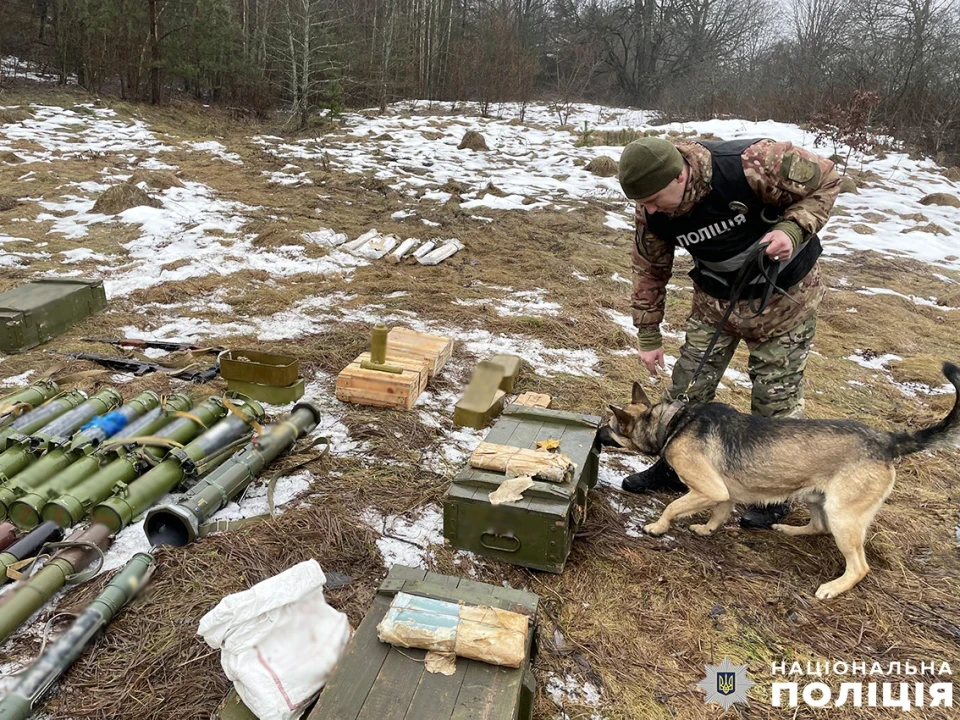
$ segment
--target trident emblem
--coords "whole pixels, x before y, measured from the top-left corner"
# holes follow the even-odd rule
[[[733,694],[736,689],[736,674],[733,672],[717,672],[717,691],[722,695],[728,696]]]

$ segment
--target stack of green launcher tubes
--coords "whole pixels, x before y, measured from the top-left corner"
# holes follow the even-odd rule
[[[7,582],[10,578],[7,571],[22,561],[36,557],[42,547],[48,543],[60,540],[63,534],[62,529],[54,523],[44,523],[39,526],[5,548],[0,554],[0,584]]]
[[[233,399],[210,397],[194,407],[186,395],[171,395],[163,400],[153,391],[144,391],[123,405],[119,393],[107,387],[89,398],[76,391],[61,393],[54,383],[46,382],[0,399],[0,512],[9,519],[0,525],[0,584],[16,578],[17,582],[0,596],[0,644],[78,574],[95,573],[114,535],[147,512],[145,528],[152,544],[184,544],[197,538],[200,524],[246,488],[266,466],[319,425],[320,409],[311,402],[299,402],[288,417],[250,438],[265,414],[259,403],[241,396]],[[23,675],[0,704],[0,720],[29,717],[37,700],[83,651],[95,632],[103,628],[151,574],[154,558],[140,553],[121,570],[67,632]],[[149,509],[175,488],[193,484],[178,504]],[[62,542],[63,529],[78,527]],[[14,527],[27,532],[15,541]],[[89,525],[77,526],[89,515]]]
[[[0,513],[10,519],[0,524],[0,583],[19,577],[14,586],[0,596],[0,644],[72,580],[95,573],[115,534],[146,513],[145,529],[152,544],[185,544],[197,538],[202,523],[240,493],[275,459],[316,428],[322,418],[318,405],[307,401],[298,403],[287,417],[252,436],[264,416],[263,407],[248,398],[208,398],[194,408],[186,395],[172,395],[164,399],[147,390],[121,406],[119,394],[108,388],[86,399],[80,392],[62,393],[49,382],[43,395],[34,388],[0,399]],[[155,567],[154,556],[139,552],[120,569],[79,616],[16,680],[0,702],[0,720],[28,720],[43,696],[148,581]],[[177,504],[150,508],[166,494],[192,482],[192,486]],[[89,514],[90,526],[77,528],[62,542],[63,529],[80,524]],[[15,541],[14,527],[27,532]]]
[[[138,553],[114,576],[101,592],[77,618],[75,622],[21,675],[14,685],[0,701],[0,720],[26,720],[33,715],[34,708],[45,693],[76,660],[87,646],[93,642],[119,612],[148,581],[156,566],[153,556],[145,553]]]
[[[267,464],[286,451],[299,439],[313,430],[320,423],[321,411],[315,403],[305,401],[297,404],[287,419],[269,427],[254,440],[193,486],[178,503],[155,507],[147,512],[143,527],[152,546],[167,545],[182,546],[194,541],[200,534],[202,524],[246,488]]]
[[[0,644],[4,641],[65,585],[70,578],[83,570],[106,550],[112,542],[109,529],[102,525],[95,524],[85,529],[78,529],[67,538],[62,549],[58,550],[42,568],[28,578],[18,582],[19,586],[0,597]]]
[[[60,390],[56,383],[50,380],[43,380],[29,387],[12,392],[0,398],[0,427],[4,427],[13,421],[24,412],[37,408],[60,393]]]
[[[16,480],[17,475],[35,463],[49,451],[55,451],[68,443],[77,430],[95,417],[106,413],[118,406],[123,399],[115,389],[108,388],[62,412],[35,431],[10,435],[6,440],[7,447],[0,455],[0,520],[6,517],[6,509],[22,492],[22,487]],[[51,401],[48,405],[60,406],[68,399],[69,394]],[[41,412],[47,404],[36,411]]]
[[[131,447],[121,445],[116,448],[109,435],[96,442],[98,435],[107,434],[99,428],[79,432],[68,446],[51,452],[15,478],[18,497],[7,505],[0,490],[0,513],[5,507],[11,521],[21,529],[30,529],[44,520],[43,513],[49,502],[60,500],[69,505],[74,494],[79,494],[86,499],[86,484],[109,466],[128,456],[137,462],[129,463],[140,469],[147,463],[142,457],[136,458]],[[191,401],[187,396],[178,394],[167,397],[162,407],[159,403],[159,396],[149,392],[140,395],[125,406],[139,414],[117,433],[132,441],[139,438],[163,435],[166,427],[178,424],[197,432],[202,428],[196,421],[176,415],[190,409]],[[97,483],[97,488],[81,507],[70,515],[47,518],[57,521],[61,527],[69,527],[79,521],[91,507],[119,487],[115,480],[104,488],[104,483]],[[161,454],[163,450],[151,448],[154,453]]]

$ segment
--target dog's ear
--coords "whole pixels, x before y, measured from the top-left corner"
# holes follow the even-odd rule
[[[624,426],[629,427],[633,421],[633,417],[623,409],[614,405],[610,405],[609,408],[613,413],[618,423],[618,426],[621,430]]]
[[[640,383],[635,381],[632,387],[632,404],[641,404],[649,407],[653,405],[648,398]]]

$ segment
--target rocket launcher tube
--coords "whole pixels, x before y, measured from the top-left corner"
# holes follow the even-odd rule
[[[80,656],[84,650],[148,581],[155,567],[154,557],[146,553],[138,553],[119,571],[75,621],[32,665],[0,701],[0,720],[27,720],[33,713],[33,708],[54,683],[63,675]]]
[[[31,435],[31,445],[34,450],[47,449],[52,445],[56,443],[66,442],[74,433],[79,428],[96,416],[110,411],[122,403],[122,397],[115,389],[105,388],[97,393],[82,404],[59,417]]]
[[[0,432],[0,443],[5,449],[0,455],[0,486],[36,460],[36,454],[31,451],[32,433],[41,431],[51,426],[58,418],[72,413],[89,402],[85,395],[77,391],[73,391],[44,405],[22,416]]]
[[[7,460],[6,467],[0,465],[5,481],[0,490],[0,520],[6,518],[8,509],[13,502],[36,485],[70,465],[76,457],[61,447],[55,446],[66,442],[66,438],[93,416],[110,410],[123,400],[115,390],[105,389],[47,425],[30,437],[30,449],[24,443],[6,450],[0,457],[0,461]],[[35,456],[39,448],[52,448],[50,453],[38,460]],[[23,469],[29,469],[28,475],[22,474]],[[39,472],[33,471],[39,465]]]
[[[70,446],[70,451],[81,450],[87,451],[97,447],[106,439],[115,435],[141,416],[160,405],[160,395],[148,389],[115,410],[94,418],[82,427],[78,435],[74,436]]]
[[[64,492],[60,496],[43,506],[42,519],[56,522],[61,527],[69,527],[80,521],[92,507],[106,499],[118,488],[124,488],[138,477],[144,466],[144,461],[133,452],[120,452],[117,458]],[[226,410],[218,398],[209,398],[190,412],[202,425],[187,417],[179,417],[172,420],[164,418],[165,424],[155,433],[140,432],[141,435],[150,435],[182,444],[188,442],[223,416]],[[144,453],[159,460],[166,452],[165,448],[147,447]]]
[[[188,411],[192,406],[192,400],[186,394],[176,393],[167,397],[165,404],[154,408],[141,417],[130,422],[123,432],[117,434],[120,438],[115,436],[111,439],[118,442],[129,438],[136,438],[144,436],[156,436],[161,429],[166,430],[172,427],[174,414]]]
[[[35,484],[32,491],[28,492],[10,505],[8,509],[8,515],[15,525],[22,530],[33,528],[41,522],[43,508],[50,501],[69,491],[95,474],[110,457],[98,452],[81,457],[59,473],[47,477],[43,482]],[[192,402],[186,395],[176,394],[167,398],[166,409],[157,407],[129,425],[122,433],[128,437],[152,436],[171,420],[166,410],[181,411],[188,410]],[[24,474],[30,473],[48,458],[58,451],[54,450],[16,478],[19,483]]]
[[[81,571],[100,555],[96,548],[103,551],[111,544],[109,528],[96,524],[87,529],[74,532],[66,541],[72,545],[58,551],[47,564],[10,595],[0,606],[0,644],[25,621],[44,605],[53,595],[63,587],[71,576]]]
[[[198,465],[204,460],[211,460],[234,442],[251,433],[250,424],[263,418],[263,410],[259,403],[248,399],[238,405],[233,413],[183,448],[176,448],[168,454],[167,458],[117,494],[96,506],[91,513],[93,522],[105,524],[114,532],[119,532],[154,503],[181,483],[184,479],[197,473]]]
[[[57,417],[86,401],[86,396],[79,391],[74,390],[52,400],[21,415],[0,430],[0,450],[4,450],[15,444],[14,437],[19,435],[19,439],[25,442],[27,436],[43,427]]]
[[[260,436],[195,485],[177,504],[160,507],[148,511],[144,528],[151,545],[167,545],[182,546],[194,541],[198,535],[200,525],[244,490],[263,468],[288,449],[301,437],[312,431],[321,420],[321,412],[317,406],[309,402],[300,402],[287,419],[267,428]]]
[[[16,418],[15,410],[19,408],[35,409],[55,396],[60,392],[59,388],[56,383],[51,380],[46,380],[35,383],[27,388],[16,391],[5,396],[0,401],[0,426],[6,425]]]
[[[7,522],[3,523],[0,523],[0,551],[2,551],[14,542],[16,541],[16,528],[12,523]]]
[[[48,501],[57,497],[69,486],[75,485],[99,471],[102,458],[95,454],[83,456],[68,466],[56,472],[44,482],[37,484],[7,507],[0,504],[0,514],[5,510],[9,520],[22,530],[30,529],[40,524],[42,509]],[[41,463],[55,453],[59,453],[63,451],[56,450],[42,458]],[[38,463],[23,472],[17,479],[37,467]],[[51,495],[52,487],[65,488]]]
[[[43,523],[9,546],[4,552],[0,553],[0,586],[8,581],[7,569],[19,562],[36,556],[42,546],[50,542],[59,541],[63,535],[62,529],[54,523]]]

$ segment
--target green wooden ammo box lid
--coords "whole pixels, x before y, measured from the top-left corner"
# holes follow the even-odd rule
[[[517,670],[457,657],[455,674],[448,676],[426,672],[423,662],[425,651],[416,649],[398,648],[378,640],[377,629],[396,593],[401,592],[455,602],[492,606],[525,614],[535,623],[539,600],[536,594],[395,565],[380,587],[371,607],[349,644],[307,720],[531,720],[536,686],[529,665],[534,643],[534,631],[529,633],[526,662]]]
[[[535,449],[537,441],[552,439],[561,441],[557,451],[567,455],[577,465],[573,477],[564,483],[535,481],[533,486],[523,493],[524,499],[517,503],[511,503],[509,507],[565,517],[581,483],[585,478],[588,489],[594,487],[597,481],[596,436],[601,419],[596,416],[549,409],[510,405],[484,438],[486,442],[524,448]],[[448,499],[489,502],[485,496],[497,489],[506,478],[504,474],[470,467],[468,463],[455,477],[447,495]]]
[[[61,334],[71,326],[106,307],[106,299],[102,281],[71,278],[48,278],[34,281],[4,293],[0,294],[0,352],[15,353],[30,349]]]

